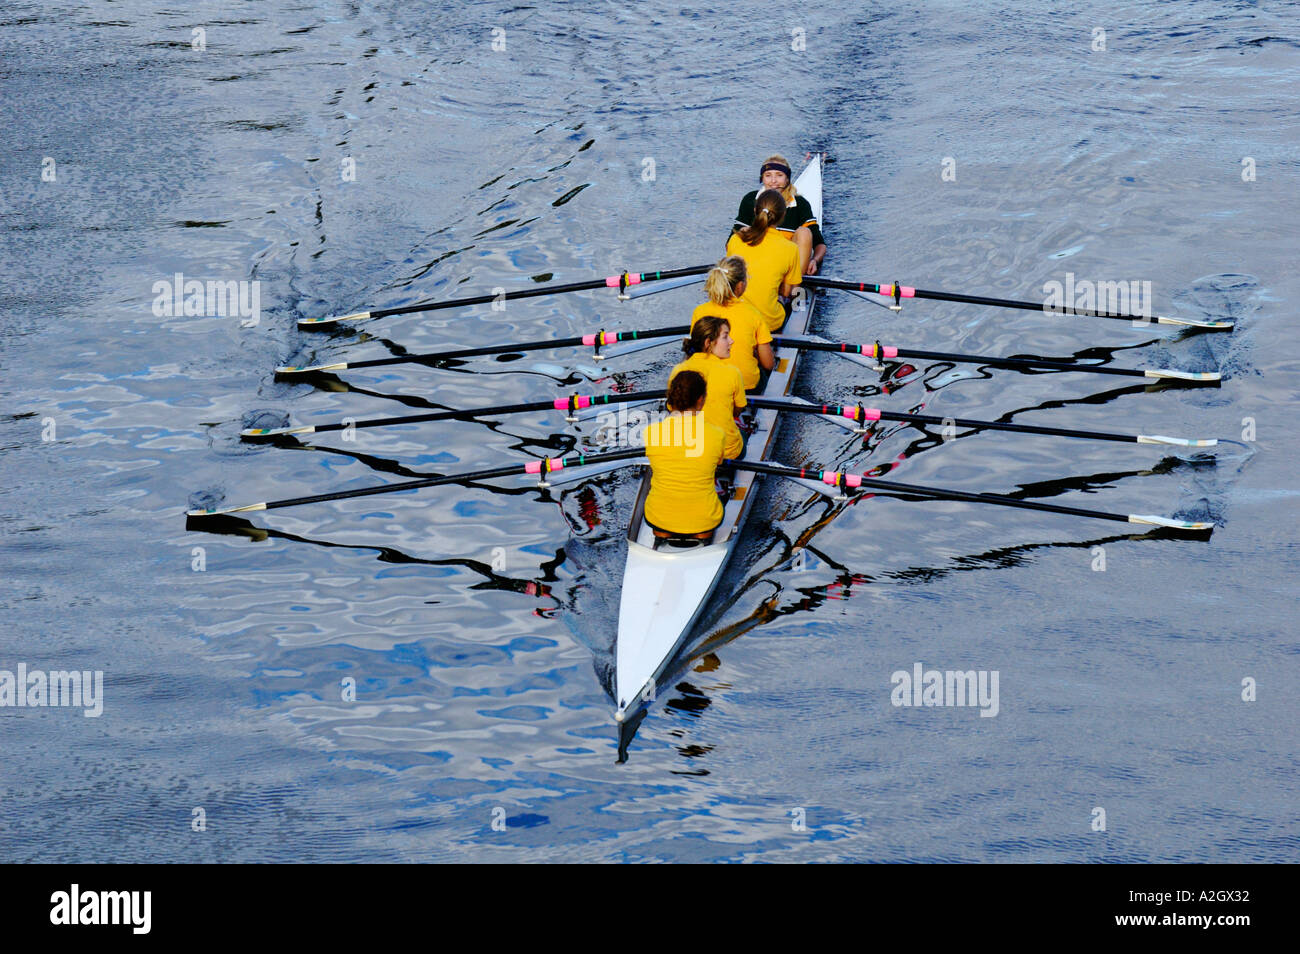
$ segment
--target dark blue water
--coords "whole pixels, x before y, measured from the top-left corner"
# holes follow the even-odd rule
[[[0,17],[0,253],[0,668],[103,670],[103,715],[90,719],[69,708],[0,708],[0,856],[7,860],[635,860],[1288,861],[1297,858],[1296,415],[1298,5],[1206,2],[985,7],[945,2],[799,10],[787,6],[287,4],[9,3]],[[696,288],[620,304],[603,292],[387,319],[334,335],[298,332],[296,319],[710,261],[763,156],[826,151],[827,275],[1036,300],[1051,280],[1150,281],[1155,312],[1237,321],[1230,336],[922,301],[896,314],[849,296],[827,295],[815,329],[829,338],[988,354],[1027,354],[1224,372],[1222,388],[1146,390],[1126,379],[916,364],[879,375],[830,357],[808,361],[796,390],[815,399],[1056,426],[1225,438],[1209,453],[979,432],[944,442],[935,428],[883,427],[868,445],[816,419],[791,422],[781,452],[790,463],[884,467],[897,479],[1099,509],[1215,520],[1210,541],[1142,536],[1134,526],[1013,510],[875,497],[844,507],[768,483],[727,577],[717,616],[621,752],[608,686],[631,474],[540,493],[515,480],[251,514],[242,534],[187,531],[183,511],[198,502],[246,503],[560,454],[577,439],[552,413],[320,435],[293,449],[240,443],[239,429],[259,421],[314,423],[661,385],[669,348],[597,366],[572,350],[437,369],[408,365],[341,373],[333,385],[277,382],[274,367],[685,322]],[[914,666],[999,673],[999,709],[893,706],[892,674]],[[157,314],[155,283],[186,279],[258,283],[257,317]]]

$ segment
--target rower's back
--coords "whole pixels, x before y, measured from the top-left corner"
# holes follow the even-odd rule
[[[737,230],[727,241],[727,254],[742,256],[748,269],[749,281],[743,297],[760,312],[770,331],[779,331],[786,319],[786,310],[780,299],[782,285],[798,286],[802,279],[797,246],[779,233],[776,227],[784,219],[786,207],[784,198],[773,189],[759,193],[755,203],[754,222],[748,227]]]

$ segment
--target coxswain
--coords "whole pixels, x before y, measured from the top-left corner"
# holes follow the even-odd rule
[[[751,225],[739,229],[729,238],[726,250],[729,255],[739,255],[747,264],[748,280],[745,298],[762,314],[770,332],[779,331],[789,313],[785,303],[802,280],[798,247],[780,235],[776,226],[785,216],[786,202],[778,191],[765,190],[758,193],[754,203],[753,219]]]
[[[728,322],[732,341],[729,357],[724,359],[741,371],[743,385],[746,390],[753,390],[759,383],[760,369],[770,371],[775,365],[771,334],[763,317],[756,308],[742,297],[746,291],[747,269],[744,259],[738,255],[724,257],[707,275],[705,287],[709,300],[695,308],[691,320],[692,327],[702,318],[711,315],[723,318]]]
[[[728,361],[733,344],[728,321],[716,315],[704,315],[693,323],[689,337],[683,343],[683,349],[689,356],[673,368],[668,380],[670,386],[675,377],[688,370],[699,373],[706,381],[707,391],[706,401],[703,411],[705,419],[723,431],[727,441],[728,458],[738,456],[743,447],[743,439],[735,420],[736,411],[748,405],[741,371]]]
[[[656,549],[663,542],[675,547],[707,545],[723,516],[723,506],[715,489],[715,474],[720,461],[739,454],[739,444],[730,442],[722,429],[707,421],[704,411],[708,390],[704,376],[694,370],[684,370],[675,374],[668,387],[667,400],[669,414],[661,420],[646,427],[643,433],[645,452],[651,468],[651,485],[644,507],[644,518],[656,537]]]
[[[788,206],[783,220],[778,227],[778,232],[793,241],[800,250],[800,267],[803,274],[814,275],[818,273],[826,251],[826,245],[815,215],[808,200],[799,194],[792,182],[790,164],[783,156],[773,155],[763,162],[760,171],[761,188],[779,190]],[[757,190],[742,197],[735,225],[736,229],[752,223]]]

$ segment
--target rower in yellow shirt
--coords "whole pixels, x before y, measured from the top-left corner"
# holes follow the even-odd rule
[[[728,321],[715,315],[704,315],[692,325],[690,337],[682,344],[689,357],[675,367],[669,377],[669,386],[678,374],[688,370],[698,372],[706,380],[707,392],[703,413],[705,419],[722,430],[727,439],[728,457],[738,456],[743,447],[743,439],[735,421],[736,410],[747,406],[747,401],[741,371],[728,361],[733,344]]]
[[[711,315],[724,318],[728,322],[733,343],[729,355],[725,360],[741,370],[743,386],[747,390],[755,389],[760,379],[760,368],[770,371],[774,367],[775,359],[771,343],[772,336],[762,315],[744,297],[747,285],[747,267],[743,258],[736,254],[722,259],[707,275],[705,285],[709,300],[695,308],[692,317],[692,326],[702,318]]]
[[[802,281],[799,249],[795,244],[781,235],[776,226],[784,220],[787,205],[780,193],[773,190],[764,190],[755,199],[753,224],[739,229],[727,240],[727,254],[741,256],[747,264],[749,280],[744,298],[760,312],[772,332],[778,331],[786,320],[787,312],[780,296],[788,297]]]
[[[691,369],[675,374],[668,387],[667,403],[670,412],[663,420],[647,426],[643,433],[644,446],[651,469],[651,485],[644,507],[644,517],[656,537],[656,549],[661,540],[675,547],[707,545],[723,516],[723,506],[715,489],[715,472],[720,462],[739,453],[738,444],[730,443],[722,430],[706,420],[704,412],[707,390],[704,377]]]

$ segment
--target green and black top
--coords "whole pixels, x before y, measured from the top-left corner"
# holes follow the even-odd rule
[[[812,246],[814,250],[820,245],[826,245],[809,201],[799,193],[792,205],[788,206],[784,220],[778,227],[778,231],[785,233],[787,238],[792,238],[796,229],[802,226],[808,227],[812,235]],[[752,225],[756,197],[758,189],[745,195],[741,201],[733,229]]]

